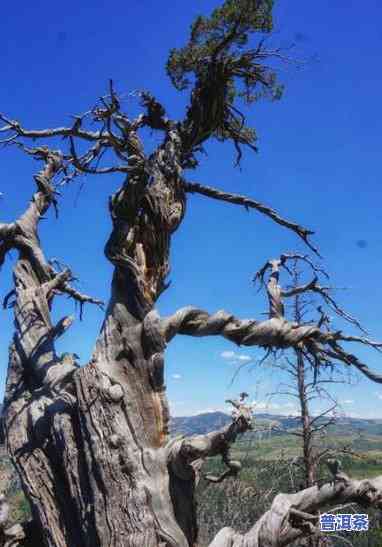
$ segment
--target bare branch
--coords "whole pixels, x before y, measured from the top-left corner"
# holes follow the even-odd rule
[[[336,403],[324,411],[314,417],[310,422],[310,426],[313,426],[316,422],[320,420],[331,412],[335,410],[338,406],[338,404]]]
[[[70,127],[49,128],[42,130],[28,130],[22,127],[19,122],[0,115],[0,119],[7,124],[0,129],[1,132],[7,135],[0,143],[7,145],[15,144],[26,152],[30,153],[23,141],[29,139],[36,140],[61,137],[70,139],[70,154],[63,156],[65,163],[62,168],[65,173],[63,182],[67,182],[80,173],[97,174],[122,173],[126,174],[137,168],[142,168],[145,162],[143,147],[136,132],[138,128],[145,125],[150,116],[154,116],[155,107],[146,105],[150,113],[147,117],[141,115],[135,120],[131,120],[121,110],[121,101],[114,90],[112,81],[110,81],[110,94],[100,98],[99,102],[85,114],[74,116],[74,124]],[[123,163],[119,165],[113,165],[109,167],[97,167],[106,150],[112,150]],[[95,143],[88,151],[80,157],[76,153],[73,139]],[[101,127],[98,131],[85,130],[82,123],[87,119]],[[68,171],[70,167],[74,168],[73,172]],[[146,96],[146,103],[151,103]],[[91,164],[96,162],[96,168]]]
[[[52,293],[64,293],[66,294],[80,304],[80,318],[82,321],[83,315],[83,305],[87,303],[94,304],[103,309],[104,305],[103,301],[82,293],[70,285],[70,282],[75,279],[68,267],[58,273],[51,268],[52,277],[51,281],[45,283],[42,287],[48,299],[52,296]],[[51,264],[58,261],[50,261]]]
[[[316,274],[320,274],[329,279],[327,272],[322,268],[312,262],[309,256],[296,253],[284,253],[277,259],[273,259],[266,262],[262,268],[258,270],[253,279],[254,285],[258,280],[260,283],[260,289],[264,284],[264,277],[266,273],[269,269],[278,274],[281,268],[285,269],[292,277],[293,273],[286,264],[290,261],[293,261],[295,263],[299,262],[303,262],[309,265],[310,269]],[[297,294],[304,291],[301,290],[294,294]],[[284,296],[284,291],[280,295]],[[315,280],[317,277],[315,274]]]
[[[274,499],[271,507],[254,525],[247,533],[242,535],[229,528],[223,528],[208,547],[238,547],[244,544],[248,547],[255,547],[259,545],[270,546],[275,545],[274,541],[277,537],[277,545],[284,547],[290,544],[298,538],[317,534],[318,530],[315,524],[318,519],[318,512],[334,506],[356,503],[364,507],[374,507],[380,510],[382,506],[382,476],[372,479],[357,480],[350,478],[338,469],[337,465],[333,464],[333,476],[337,479],[323,485],[310,487],[293,494],[278,494]]]
[[[101,143],[97,143],[86,155],[86,161],[80,161],[75,150],[74,141],[72,137],[70,137],[70,151],[72,158],[73,165],[81,172],[92,174],[107,174],[119,172],[124,173],[128,173],[132,171],[132,167],[121,165],[102,168],[95,168],[89,167],[90,162],[98,157],[101,152]]]
[[[341,331],[339,334],[339,338],[341,341],[352,342],[360,343],[367,346],[372,347],[378,351],[382,351],[382,343],[371,340],[369,338],[350,335],[343,334]]]
[[[329,293],[335,288],[327,286],[321,286],[318,282],[317,274],[321,274],[328,278],[328,274],[321,268],[315,265],[307,256],[294,253],[283,254],[277,259],[269,260],[254,276],[253,281],[255,284],[258,280],[261,288],[265,285],[264,278],[269,269],[271,271],[267,285],[267,292],[270,305],[270,317],[280,316],[284,316],[284,308],[282,299],[294,297],[307,293],[312,293],[320,295],[326,304],[340,317],[359,328],[362,332],[366,333],[366,331],[357,319],[341,308]],[[309,282],[302,285],[295,284],[289,290],[283,289],[279,286],[280,269],[284,268],[292,277],[292,273],[286,264],[292,260],[296,263],[301,261],[307,263],[314,274],[313,279]],[[319,306],[318,310],[321,316],[318,323],[318,327],[328,324],[328,318]],[[376,348],[378,344],[374,344]]]
[[[218,477],[209,474],[204,477],[208,482],[218,483],[222,482],[225,478],[237,475],[241,469],[241,463],[230,458],[230,446],[235,442],[238,435],[244,433],[252,428],[251,420],[252,418],[252,408],[244,403],[245,399],[249,394],[242,393],[239,401],[228,401],[234,408],[232,414],[233,422],[227,426],[220,430],[209,433],[205,435],[195,435],[170,444],[168,460],[174,472],[181,478],[195,468],[191,465],[197,460],[203,460],[210,457],[221,455],[223,463],[227,466],[228,470]]]
[[[62,285],[60,290],[68,295],[80,304],[80,318],[82,321],[83,315],[83,305],[87,303],[93,304],[103,309],[104,307],[104,303],[103,301],[82,293],[72,287],[68,283],[64,283],[66,284]]]
[[[33,139],[39,139],[57,137],[59,136],[64,137],[74,136],[90,141],[97,141],[103,136],[100,131],[94,132],[83,130],[78,122],[80,118],[76,118],[76,121],[73,127],[62,127],[39,130],[28,130],[23,128],[18,121],[9,119],[4,115],[0,113],[0,120],[7,124],[0,129],[0,132],[7,133],[12,132],[15,138],[22,137]]]
[[[371,380],[377,383],[382,383],[382,374],[379,374],[373,371],[365,364],[360,361],[357,357],[352,354],[345,352],[339,344],[335,342],[330,342],[330,347],[331,345],[334,351],[327,350],[323,350],[323,353],[328,356],[339,361],[341,361],[356,368],[363,374]]]
[[[320,294],[329,307],[333,309],[337,315],[341,317],[350,323],[354,325],[359,329],[366,334],[367,332],[363,327],[358,320],[342,309],[329,294],[329,291],[336,290],[331,287],[323,287],[319,285],[315,282],[309,289],[313,292]]]
[[[247,210],[254,209],[267,216],[280,225],[289,229],[296,233],[306,244],[310,248],[319,256],[319,251],[310,243],[309,238],[314,232],[305,228],[282,217],[274,210],[252,199],[237,194],[227,193],[212,187],[204,186],[198,183],[192,182],[185,182],[184,185],[186,192],[191,193],[197,193],[214,199],[244,206]]]
[[[49,267],[41,250],[37,232],[38,223],[52,204],[56,208],[56,202],[55,191],[51,181],[56,174],[62,169],[62,163],[63,159],[60,152],[52,151],[44,147],[39,147],[32,149],[28,149],[28,153],[32,155],[39,160],[43,160],[45,164],[43,169],[34,176],[35,181],[37,186],[37,190],[34,194],[30,203],[25,212],[13,223],[0,225],[0,267],[4,261],[7,252],[14,248],[22,251],[28,255],[33,263],[42,282],[50,280]]]

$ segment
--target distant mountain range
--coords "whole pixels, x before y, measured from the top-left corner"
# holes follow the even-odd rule
[[[232,421],[231,415],[218,411],[189,416],[179,417],[172,417],[170,421],[170,432],[172,436],[181,435],[186,435],[205,434],[224,427]],[[358,418],[342,417],[337,419],[335,425],[331,427],[331,432],[336,434],[336,436],[345,436],[357,433],[363,435],[382,436],[382,419],[366,419]],[[298,420],[291,416],[264,413],[260,414],[256,414],[254,422],[255,428],[266,429],[272,425],[279,425],[280,432],[274,431],[273,434],[279,434],[283,430],[294,429],[300,425]],[[4,441],[1,417],[0,420],[0,446]]]
[[[172,435],[182,435],[204,434],[214,430],[220,429],[232,421],[230,415],[217,411],[192,416],[178,417],[172,417],[170,424],[170,430]],[[366,419],[345,417],[337,418],[335,425],[331,428],[339,435],[347,435],[357,433],[372,435],[382,435],[382,419]],[[281,429],[292,429],[299,426],[299,421],[295,418],[290,416],[267,414],[256,414],[254,422],[255,425],[267,427],[276,422]]]

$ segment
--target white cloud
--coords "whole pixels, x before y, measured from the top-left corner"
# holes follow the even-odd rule
[[[203,408],[198,410],[195,414],[203,414],[217,412],[223,412],[229,414],[230,414],[230,410],[227,406],[219,405],[221,406],[209,407]]]
[[[273,402],[269,401],[258,401],[254,400],[251,404],[253,405],[255,417],[257,412],[263,412],[271,414],[289,415],[293,415],[293,416],[298,414],[298,410],[294,403],[290,402],[282,403]]]
[[[182,376],[179,374],[172,374],[172,378],[176,380],[178,380],[182,379]]]
[[[376,392],[375,394],[378,399],[382,400],[382,393],[380,392]]]
[[[340,404],[350,405],[354,404],[354,400],[350,399],[344,399],[346,400],[342,400],[341,399]]]
[[[219,355],[224,359],[231,359],[235,357],[235,352],[231,351],[224,351]]]
[[[233,351],[223,351],[220,355],[220,357],[231,362],[233,364],[242,364],[251,361],[252,359],[250,356],[237,353]]]

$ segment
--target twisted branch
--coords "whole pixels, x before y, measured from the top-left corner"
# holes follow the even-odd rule
[[[240,534],[229,528],[223,528],[208,547],[238,547],[244,545],[248,547],[256,547],[260,545],[264,547],[272,547],[276,544],[281,547],[289,545],[299,538],[319,534],[317,524],[319,511],[325,512],[328,508],[351,503],[355,503],[365,508],[372,507],[382,510],[382,476],[371,479],[356,480],[350,478],[340,470],[335,462],[331,461],[328,466],[332,472],[334,480],[321,486],[316,485],[293,494],[278,494],[274,499],[270,508],[254,525],[246,534]]]
[[[280,258],[268,261],[255,275],[254,281],[259,281],[261,286],[265,286],[265,274],[270,271],[266,286],[266,290],[269,302],[269,319],[263,321],[251,320],[240,320],[225,311],[220,311],[211,315],[206,311],[193,307],[186,307],[179,310],[173,315],[162,319],[161,326],[165,339],[169,340],[177,334],[184,334],[194,336],[204,336],[219,335],[239,345],[263,347],[268,350],[292,348],[301,352],[313,366],[316,378],[320,365],[339,363],[354,367],[374,382],[382,383],[382,374],[372,371],[368,366],[342,347],[341,342],[356,342],[379,351],[382,351],[382,343],[374,341],[362,336],[353,336],[329,329],[327,317],[319,307],[320,317],[318,323],[313,324],[288,321],[285,317],[283,298],[307,292],[318,293],[330,307],[340,316],[364,331],[358,321],[342,309],[327,293],[328,288],[318,284],[316,275],[312,282],[284,291],[279,284],[280,269],[284,268],[291,273],[287,265],[289,260],[305,262],[316,273],[321,273],[327,277],[326,272],[313,264],[307,256],[295,254],[283,254]]]
[[[178,310],[174,315],[162,319],[162,330],[167,342],[177,334],[196,336],[208,336],[219,335],[239,345],[250,346],[257,346],[276,349],[295,348],[301,349],[305,355],[314,359],[323,358],[353,366],[369,378],[378,383],[382,383],[382,376],[370,370],[366,364],[360,362],[355,356],[344,351],[339,342],[353,340],[339,331],[323,331],[315,324],[305,324],[299,325],[282,317],[276,317],[263,321],[257,321],[252,319],[240,320],[231,314],[221,311],[211,315],[206,311],[193,307],[188,307]],[[381,344],[359,337],[355,341],[378,350]]]

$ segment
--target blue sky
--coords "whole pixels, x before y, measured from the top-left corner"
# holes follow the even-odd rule
[[[230,147],[211,143],[198,171],[190,174],[192,180],[249,195],[276,208],[282,214],[316,230],[316,239],[336,285],[352,288],[341,296],[343,304],[360,318],[375,338],[382,338],[380,272],[382,267],[381,200],[381,101],[382,83],[379,68],[382,50],[381,5],[377,0],[308,2],[293,0],[277,4],[275,42],[284,45],[296,42],[295,56],[309,61],[299,70],[285,66],[280,74],[287,87],[283,100],[276,104],[265,103],[256,105],[250,117],[259,135],[259,154],[246,154],[241,171],[233,169],[234,155]],[[170,116],[182,116],[186,97],[173,90],[163,70],[169,48],[183,45],[192,19],[200,13],[208,13],[218,2],[210,0],[160,2],[148,0],[139,3],[68,0],[57,9],[45,0],[21,4],[7,2],[2,6],[0,27],[2,82],[0,90],[0,111],[22,121],[25,126],[39,128],[69,123],[71,114],[86,111],[105,90],[110,77],[121,94],[146,88],[166,104]],[[158,304],[163,315],[190,303],[212,311],[223,308],[241,317],[260,318],[266,307],[265,299],[255,293],[250,281],[254,272],[265,260],[287,250],[305,250],[296,237],[256,213],[191,195],[186,220],[173,239],[171,286]],[[268,391],[272,391],[282,378],[273,373],[244,370],[233,385],[229,386],[237,363],[262,355],[257,349],[236,349],[225,340],[178,337],[167,350],[167,385],[173,413],[179,415],[223,407],[225,399],[245,388],[262,408]],[[103,246],[111,227],[107,213],[107,196],[119,186],[119,177],[88,177],[68,188],[61,199],[58,222],[50,213],[41,232],[47,255],[68,263],[81,280],[80,288],[107,300],[112,267],[103,259]],[[12,149],[0,151],[0,190],[4,196],[0,203],[2,220],[11,220],[22,211],[31,194],[34,162]],[[339,388],[338,395],[348,413],[382,418],[381,401],[382,387],[362,379],[353,386]],[[102,320],[102,311],[88,307],[82,324],[79,319],[59,345],[61,350],[76,351],[86,363]],[[12,330],[11,312],[1,311],[0,346],[0,383],[4,384],[7,362],[7,348]],[[1,273],[1,296],[11,288],[11,259]],[[272,402],[274,411],[290,412],[290,401],[276,397]],[[382,369],[380,356],[363,351],[371,366]],[[55,311],[58,317],[72,308],[67,302],[59,302]],[[134,99],[126,98],[126,109],[134,109]]]

